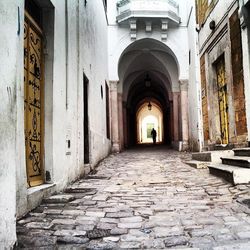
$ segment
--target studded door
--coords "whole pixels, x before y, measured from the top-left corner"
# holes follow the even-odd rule
[[[228,124],[228,110],[227,85],[225,79],[225,64],[224,57],[222,57],[218,62],[216,65],[217,82],[218,86],[218,93],[219,107],[220,117],[221,135],[221,139],[223,144],[228,144],[229,133]]]
[[[43,65],[42,42],[42,32],[40,28],[30,16],[26,13],[25,17],[24,30],[24,96],[25,130],[26,165],[28,186],[34,186],[42,184],[44,182],[43,155]]]

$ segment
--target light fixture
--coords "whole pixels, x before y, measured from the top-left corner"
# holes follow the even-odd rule
[[[148,110],[151,111],[152,107],[151,102],[150,104],[150,100],[148,104],[147,107],[148,105]]]
[[[145,85],[146,87],[150,87],[151,85],[151,80],[147,72],[145,80]]]

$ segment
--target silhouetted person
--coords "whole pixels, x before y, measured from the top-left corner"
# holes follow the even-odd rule
[[[153,128],[151,132],[151,135],[153,139],[153,143],[156,144],[156,139],[157,133],[155,129]]]

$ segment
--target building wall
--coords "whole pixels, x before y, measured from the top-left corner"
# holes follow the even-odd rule
[[[27,188],[25,156],[24,119],[24,72],[23,65],[24,57],[23,53],[24,25],[24,1],[0,1],[0,21],[2,34],[0,40],[0,54],[2,59],[0,70],[0,93],[2,102],[0,116],[1,156],[0,183],[1,187],[0,192],[0,248],[13,246],[15,239],[15,218],[21,216],[39,204],[44,196],[60,191],[68,185],[91,169],[84,166],[83,99],[83,73],[89,80],[89,119],[90,141],[90,167],[92,168],[110,152],[110,142],[107,138],[106,127],[106,106],[105,81],[108,82],[107,23],[103,2],[98,0],[90,1],[85,5],[84,1],[36,0],[43,10],[44,19],[43,30],[46,41],[44,51],[45,85],[45,130],[44,135],[46,183],[37,187]],[[103,96],[101,96],[101,85],[103,89]],[[70,139],[70,147],[67,146]]]
[[[82,17],[82,27],[80,27],[81,32],[81,43],[82,53],[80,57],[82,61],[82,68],[89,80],[89,109],[90,137],[91,164],[94,165],[110,152],[110,140],[107,139],[106,126],[106,118],[105,81],[108,82],[108,29],[106,16],[104,10],[103,1],[95,0],[87,2],[86,8],[82,7],[83,11],[80,16]],[[103,89],[103,98],[101,98],[101,85]],[[80,1],[83,7],[84,5],[84,1]]]
[[[220,0],[213,3],[214,6],[208,10],[206,17],[202,23],[198,28],[199,34],[199,41],[201,69],[201,84],[203,120],[203,128],[205,144],[207,146],[221,143],[221,130],[220,113],[218,97],[218,92],[219,90],[217,82],[216,67],[219,58],[224,57],[225,63],[225,80],[227,88],[228,112],[228,117],[229,123],[228,127],[229,133],[229,144],[243,144],[247,141],[246,134],[247,130],[246,125],[245,105],[244,94],[244,83],[243,83],[241,50],[242,46],[240,38],[240,32],[238,16],[238,1],[230,1]],[[210,25],[214,24],[214,28]]]
[[[211,11],[214,7],[218,1],[219,0],[204,0],[202,1],[196,1],[196,6],[198,10],[196,18],[197,22],[197,24],[202,25],[206,20]]]
[[[22,56],[23,50],[18,49],[23,46],[22,31],[18,25],[18,6],[20,11],[19,14],[21,20],[23,15],[22,9],[23,7],[23,1],[10,0],[12,1],[0,1],[0,24],[2,33],[0,39],[0,55],[2,59],[0,63],[0,96],[1,100],[0,113],[0,139],[1,143],[0,156],[0,224],[0,249],[9,249],[14,243],[16,239],[15,229],[16,229],[15,221],[16,207],[16,196],[15,192],[16,188],[16,168],[23,165],[24,160],[22,156],[23,142],[21,143],[18,136],[24,135],[22,125],[17,122],[21,115],[17,107],[23,108],[23,103],[19,101],[22,96],[22,80],[23,82]]]
[[[203,127],[203,133],[204,139],[206,142],[209,138],[209,131],[208,108],[207,101],[208,103],[207,90],[207,86],[205,68],[205,55],[202,55],[200,59],[200,65],[201,83],[201,91],[202,105],[202,109]]]
[[[219,1],[215,1],[214,7],[212,8],[208,11],[206,16],[207,16],[204,20],[204,22],[198,27],[199,29],[199,46],[200,50],[203,50],[206,45],[208,46],[208,40],[211,39],[211,34],[212,32],[210,28],[209,29],[209,24],[211,20],[214,20],[217,26],[225,19],[225,15],[227,15],[227,10],[231,9],[231,7],[235,4],[237,4],[237,1],[233,0],[217,0]],[[225,11],[220,11],[223,10]]]
[[[189,146],[192,151],[199,151],[202,149],[203,137],[201,119],[201,90],[199,69],[200,65],[199,61],[198,38],[198,34],[196,30],[196,10],[195,1],[189,1],[190,4],[189,9],[188,32],[189,56],[189,73],[188,96],[188,102],[189,106],[188,110],[189,120]]]
[[[249,20],[250,12],[250,1],[248,0],[241,0],[239,1],[240,7],[240,12],[239,10],[240,18],[241,29],[242,43],[242,58],[243,62],[244,82],[244,88],[246,103],[246,115],[247,119],[248,137],[248,143],[250,140],[250,85],[249,81],[250,77],[250,46],[249,48],[250,40],[250,18]]]
[[[179,5],[179,15],[181,19],[180,25],[176,27],[169,27],[167,31],[167,39],[162,41],[162,32],[159,22],[152,25],[152,32],[145,32],[145,26],[140,21],[137,23],[136,40],[131,39],[129,24],[125,23],[118,25],[116,21],[117,11],[116,4],[117,0],[112,0],[108,1],[109,39],[109,79],[113,81],[120,81],[118,85],[118,93],[123,93],[126,98],[128,90],[130,77],[128,82],[124,83],[122,78],[118,73],[118,67],[124,51],[128,48],[128,46],[146,38],[153,39],[162,43],[167,47],[171,58],[174,62],[161,57],[160,53],[158,53],[157,58],[165,66],[169,73],[171,80],[171,87],[169,95],[180,92],[180,87],[183,83],[188,84],[190,79],[192,85],[189,90],[183,90],[184,92],[189,91],[189,97],[186,99],[185,106],[182,99],[183,108],[190,105],[187,111],[183,109],[182,111],[186,118],[184,119],[180,112],[176,113],[175,116],[179,115],[178,129],[180,130],[180,134],[186,134],[183,139],[181,135],[177,137],[181,140],[186,140],[189,134],[192,145],[195,150],[199,150],[201,141],[201,127],[199,115],[196,113],[199,108],[199,96],[195,94],[192,94],[192,91],[196,91],[199,86],[197,80],[197,74],[195,73],[197,68],[197,53],[195,49],[192,50],[192,54],[193,64],[189,67],[188,61],[189,59],[189,49],[196,47],[196,39],[192,40],[191,37],[195,29],[195,13],[191,15],[192,22],[189,23],[190,19],[189,13],[192,5],[196,5],[194,1],[191,5],[190,2],[176,1]],[[135,54],[126,55],[126,58],[130,57],[132,58],[136,56],[136,51]],[[192,100],[195,97],[195,103],[193,102],[188,103],[188,100]],[[187,112],[191,113],[189,121],[188,118]],[[177,74],[175,70],[176,64],[178,65]],[[188,125],[192,125],[188,133]],[[177,138],[176,145],[180,143],[179,140]],[[188,32],[192,32],[189,37]],[[186,124],[181,124],[184,120]],[[167,83],[166,84],[166,88],[168,88]],[[195,67],[193,71],[193,66]]]
[[[246,107],[245,103],[244,82],[243,70],[242,49],[242,43],[241,34],[240,21],[238,15],[238,8],[232,15],[229,20],[230,28],[231,51],[232,69],[233,85],[234,101],[233,99],[235,110],[235,114],[236,130],[237,136],[243,135],[247,132],[246,119]]]
[[[170,48],[175,56],[179,64],[179,79],[187,79],[189,74],[188,69],[188,43],[182,43],[187,37],[187,29],[188,13],[187,9],[189,4],[185,3],[185,5],[181,0],[175,2],[179,2],[179,14],[181,18],[181,25],[177,28],[169,28],[167,32],[167,41],[161,41],[161,30],[159,26],[153,26],[152,32],[145,32],[145,27],[142,28],[138,27],[137,32],[137,36],[136,41],[144,38],[150,38],[155,39],[164,43]],[[109,0],[108,3],[109,39],[109,76],[110,80],[119,80],[118,73],[118,66],[119,60],[123,52],[133,41],[130,36],[130,32],[129,25],[117,25],[116,20],[117,11],[116,6],[116,0]]]

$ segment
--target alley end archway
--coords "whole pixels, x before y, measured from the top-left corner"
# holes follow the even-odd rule
[[[146,100],[146,98],[137,111],[136,116],[137,134],[136,139],[137,137],[137,144],[153,143],[152,138],[151,132],[153,128],[155,129],[157,134],[156,141],[158,143],[162,143],[164,134],[163,133],[163,114],[162,109],[158,102],[154,100]]]
[[[154,39],[145,38],[134,42],[124,50],[120,58],[118,68],[119,79],[118,90],[118,96],[122,103],[120,110],[119,128],[120,128],[119,134],[121,146],[129,147],[144,142],[149,142],[150,138],[146,134],[145,126],[157,126],[158,142],[169,144],[181,140],[181,115],[179,73],[179,64],[173,52],[163,43]],[[150,102],[153,110],[149,111],[147,106]],[[147,116],[148,121],[145,121]]]

